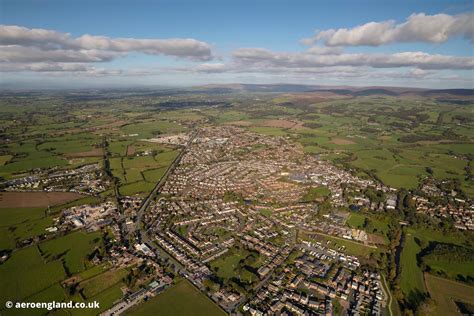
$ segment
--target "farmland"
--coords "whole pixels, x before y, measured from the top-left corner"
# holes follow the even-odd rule
[[[472,242],[462,234],[453,235],[449,236],[439,233],[432,232],[427,230],[416,230],[410,229],[406,231],[403,250],[401,254],[400,263],[400,285],[401,289],[406,296],[410,304],[419,304],[420,299],[427,291],[423,277],[423,271],[417,259],[420,253],[432,241],[448,243],[456,245],[464,245],[472,248]],[[467,279],[469,275],[472,275],[472,262],[464,262],[452,261],[448,263],[441,261],[428,261],[426,263],[433,274],[439,271],[455,280],[461,275],[463,279]]]
[[[95,248],[100,246],[101,234],[98,233],[88,234],[81,232],[76,232],[41,244],[40,247],[44,257],[48,260],[55,260],[62,259],[65,268],[70,274],[74,274],[83,271],[86,267],[85,259]]]
[[[19,207],[19,208],[38,207],[45,207],[58,205],[62,204],[82,198],[83,196],[79,194],[70,192],[2,192],[0,195],[0,208]]]
[[[400,285],[405,295],[410,296],[415,296],[419,293],[425,293],[426,290],[424,284],[423,277],[423,273],[421,269],[418,265],[416,260],[416,256],[421,250],[421,249],[414,239],[415,237],[411,234],[407,234],[403,250],[400,261],[401,273],[400,271],[401,279]]]
[[[121,141],[111,142],[109,146],[112,156],[110,159],[111,170],[114,176],[118,178],[120,182],[119,189],[121,194],[127,196],[138,194],[145,195],[150,192],[166,171],[167,167],[171,164],[178,154],[178,150],[172,147],[148,142],[129,140],[131,141]]]
[[[435,302],[435,306],[434,313],[438,315],[454,315],[458,314],[458,308],[455,302],[472,303],[472,297],[474,297],[474,287],[466,285],[462,283],[456,282],[428,274],[425,274],[426,283],[431,297]]]
[[[28,247],[28,248],[16,251],[8,262],[0,266],[0,277],[2,280],[2,285],[0,288],[0,297],[4,298],[8,298],[12,300],[21,300],[47,289],[54,284],[62,280],[65,276],[65,272],[60,261],[56,260],[46,263],[39,252],[38,248],[34,247]]]

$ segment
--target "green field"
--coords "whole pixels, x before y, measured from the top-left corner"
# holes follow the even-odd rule
[[[459,232],[455,233],[445,234],[439,231],[433,231],[425,229],[406,229],[406,237],[400,260],[400,287],[407,300],[415,304],[419,300],[420,294],[427,292],[423,280],[423,272],[417,262],[417,256],[422,249],[420,243],[427,245],[430,241],[434,241],[453,244],[463,246],[472,247],[472,242],[463,234]],[[432,267],[434,273],[437,268],[446,271],[447,276],[452,276],[457,271],[472,274],[472,265],[469,267],[469,263],[455,262],[447,263],[439,262]]]
[[[425,293],[426,291],[424,284],[423,277],[423,273],[421,269],[417,263],[416,256],[421,250],[420,246],[415,242],[413,233],[406,233],[405,240],[403,250],[401,254],[400,263],[400,276],[401,274],[400,284],[402,291],[405,295],[405,296],[409,297],[418,293]]]
[[[0,155],[0,166],[6,165],[4,164],[9,161],[12,157],[11,155]]]
[[[253,128],[248,129],[253,132],[271,136],[285,136],[289,134],[286,130],[282,128],[272,127],[251,127]]]
[[[127,314],[137,316],[143,315],[184,316],[192,315],[201,316],[207,316],[226,315],[226,313],[222,310],[213,302],[198,290],[187,280],[181,280],[175,285],[153,298],[149,301],[125,313]]]
[[[72,274],[78,273],[86,269],[86,256],[92,252],[96,247],[100,247],[102,243],[101,233],[96,233],[86,234],[88,233],[78,231],[46,242],[41,244],[40,248],[44,254],[44,257],[48,260],[56,260],[60,259],[64,261],[65,268]]]
[[[351,227],[356,228],[362,228],[366,218],[364,215],[355,213],[351,213],[346,223]]]
[[[143,172],[144,177],[147,182],[154,182],[154,183],[158,182],[165,173],[167,169],[167,167],[161,167],[163,168],[151,169],[147,170]]]
[[[455,262],[435,260],[429,260],[426,262],[430,269],[431,273],[438,273],[443,274],[447,276],[452,279],[456,279],[460,275],[464,277],[469,277],[474,279],[474,266],[473,262]]]
[[[46,209],[41,207],[36,208],[0,208],[0,220],[1,226],[10,226],[26,222],[30,220],[36,220],[41,218],[46,215]]]
[[[155,183],[153,183],[142,181],[141,181],[121,186],[119,190],[122,195],[128,196],[138,194],[140,193],[144,195],[148,194],[155,186]]]
[[[243,248],[238,249],[233,247],[229,252],[215,260],[211,262],[211,269],[217,268],[217,275],[222,278],[231,278],[235,275],[235,271],[239,266],[239,262],[247,257],[251,253]]]
[[[84,281],[79,284],[79,288],[82,289],[83,294],[86,298],[90,298],[95,296],[102,292],[106,289],[116,284],[121,282],[122,280],[129,272],[125,269],[121,269],[117,270],[110,270],[88,279]]]
[[[119,300],[123,297],[123,294],[121,288],[125,284],[119,283],[115,284],[115,285],[105,289],[101,292],[94,296],[85,300],[83,299],[76,299],[76,301],[92,302],[96,301],[99,302],[100,308],[98,309],[74,309],[65,311],[61,310],[60,312],[66,313],[66,315],[93,316],[97,315],[101,312],[106,310],[110,308]]]
[[[330,196],[331,192],[330,191],[327,187],[322,186],[320,187],[310,187],[304,195],[302,199],[303,201],[308,202],[313,201],[317,199],[326,197]]]
[[[121,133],[129,136],[130,138],[135,139],[151,138],[156,136],[160,134],[181,132],[184,128],[179,124],[168,121],[163,120],[159,121],[154,120],[152,121],[139,122],[135,123],[126,125],[121,128]]]
[[[44,234],[46,228],[51,226],[53,222],[53,216],[46,216],[46,210],[43,208],[0,208],[0,249],[11,249],[15,248],[16,243],[29,238]]]
[[[179,151],[169,147],[154,143],[135,141],[116,141],[109,144],[109,149],[114,155],[109,159],[111,170],[114,176],[120,180],[119,191],[121,195],[128,196],[137,194],[142,195],[146,195],[150,192],[165,173],[167,169],[178,155]],[[148,150],[147,156],[126,155],[127,147],[132,145],[135,151],[143,153]]]
[[[89,269],[83,271],[75,275],[79,280],[85,280],[91,278],[100,274],[110,269],[111,267],[111,265],[107,263],[103,264],[102,264],[95,266],[94,266]]]
[[[11,258],[0,266],[0,297],[13,301],[17,300],[21,300],[47,289],[56,283],[64,279],[66,275],[61,262],[57,260],[46,262],[42,257],[37,247],[33,246],[13,252]]]
[[[454,301],[458,301],[471,304],[473,303],[474,291],[474,287],[465,284],[434,276],[429,274],[425,274],[426,283],[431,297],[435,302],[435,306],[434,315],[460,315]]]

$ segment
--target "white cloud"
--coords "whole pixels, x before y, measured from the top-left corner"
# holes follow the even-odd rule
[[[310,54],[323,55],[334,55],[341,54],[342,52],[342,48],[338,47],[329,47],[313,46],[306,50],[306,52]]]
[[[192,39],[168,39],[164,40],[160,39],[139,39],[121,38],[113,39],[106,37],[98,36],[84,35],[70,42],[72,48],[76,47],[80,49],[97,49],[118,52],[126,52],[135,51],[153,55],[164,55],[189,58],[199,60],[208,60],[212,58],[210,46],[206,43]]]
[[[6,62],[11,63],[20,62],[24,63],[29,62],[82,62],[86,63],[110,61],[119,56],[118,53],[100,50],[66,50],[62,49],[48,50],[44,50],[38,47],[27,47],[15,45],[9,45],[7,46],[0,46],[0,62]]]
[[[163,55],[189,59],[197,61],[207,61],[213,58],[210,45],[204,42],[188,38],[154,39],[114,38],[99,36],[85,35],[75,38],[68,33],[57,32],[53,30],[35,29],[12,25],[0,25],[0,62],[86,62],[101,62],[108,61],[132,52],[138,52],[153,55]]]
[[[234,60],[242,66],[277,67],[295,68],[316,67],[347,66],[359,67],[386,68],[413,67],[421,69],[474,69],[474,59],[471,57],[465,57],[438,55],[434,55],[422,52],[406,52],[391,54],[366,54],[358,53],[348,54],[318,55],[307,51],[297,53],[275,52],[259,48],[244,48],[234,51],[233,56]]]
[[[100,76],[104,76],[119,75],[123,74],[123,71],[119,69],[112,69],[98,68],[82,63],[72,63],[50,62],[39,62],[35,63],[0,63],[0,72],[34,72],[47,73],[52,75],[57,74],[65,73],[77,75]]]
[[[418,14],[412,14],[404,23],[398,24],[392,20],[377,22],[371,22],[348,29],[346,28],[322,30],[317,32],[314,37],[301,40],[306,44],[313,44],[319,41],[323,41],[326,46],[358,46],[362,45],[375,46],[397,42],[419,42],[442,43],[453,37],[461,37],[474,42],[474,14],[464,14],[453,16],[446,14],[427,15],[423,13]]]

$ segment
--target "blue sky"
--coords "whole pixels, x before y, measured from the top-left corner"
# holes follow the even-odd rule
[[[66,87],[148,85],[191,85],[207,83],[229,83],[236,82],[259,83],[285,82],[340,85],[385,85],[435,87],[473,87],[473,1],[467,1],[197,1],[43,1],[1,0],[0,21],[4,28],[0,32],[0,49],[1,81],[4,86],[39,87]],[[33,36],[39,36],[35,29],[56,33],[44,40],[51,42],[46,45]],[[107,48],[100,44],[99,36],[108,38]],[[95,36],[85,44],[81,39],[86,34]],[[195,42],[172,42],[171,39],[191,39]],[[378,22],[368,29],[357,29],[371,22]],[[142,41],[159,39],[159,43]],[[129,39],[117,44],[116,39]],[[51,53],[54,49],[57,56],[57,61]],[[333,30],[331,34],[318,33],[328,31]],[[37,57],[44,53],[43,59]]]

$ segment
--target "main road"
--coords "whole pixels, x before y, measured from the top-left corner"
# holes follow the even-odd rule
[[[142,203],[137,213],[135,224],[135,229],[141,233],[141,238],[148,239],[147,235],[142,224],[142,219],[143,215],[148,208],[151,202],[156,196],[159,191],[163,186],[166,182],[169,175],[176,167],[180,162],[188,147],[195,140],[198,135],[198,131],[193,131],[188,140],[181,151],[172,163],[160,180],[155,186],[148,196],[145,199]]]

